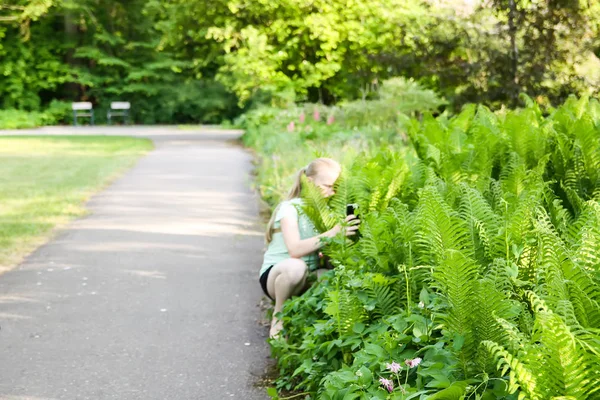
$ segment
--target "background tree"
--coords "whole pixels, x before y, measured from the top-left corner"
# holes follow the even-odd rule
[[[480,102],[496,108],[506,104],[515,106],[522,91],[544,104],[558,104],[569,94],[598,93],[600,86],[600,5],[598,0],[487,0],[478,2],[462,0],[280,0],[276,1],[224,0],[8,0],[0,8],[0,107],[27,110],[55,110],[68,118],[68,102],[75,100],[91,100],[101,112],[113,100],[132,101],[134,117],[137,122],[214,122],[232,118],[256,104],[286,105],[292,102],[335,102],[376,97],[381,81],[396,76],[411,78],[443,95],[455,111],[468,102]]]

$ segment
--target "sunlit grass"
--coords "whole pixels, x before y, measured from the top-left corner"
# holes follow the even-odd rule
[[[84,203],[91,195],[106,185],[126,169],[132,166],[140,156],[153,148],[151,140],[124,137],[80,136],[44,137],[40,136],[20,137],[0,136],[0,272],[16,264],[28,253],[47,240],[54,228],[86,213]]]

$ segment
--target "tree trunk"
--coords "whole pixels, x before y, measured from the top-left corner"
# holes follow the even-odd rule
[[[513,102],[513,106],[516,106],[518,98],[519,92],[518,64],[519,60],[518,58],[519,56],[516,40],[517,30],[515,23],[516,6],[514,0],[509,0],[509,13],[508,17],[509,31],[511,51],[511,72],[512,78],[511,87],[511,95]]]
[[[64,19],[64,28],[65,42],[71,46],[65,55],[65,62],[71,67],[75,66],[76,61],[73,56],[77,43],[78,28],[76,22],[76,16],[72,14],[69,10],[65,10]],[[78,101],[80,96],[78,85],[73,82],[65,83],[66,96],[71,100]]]

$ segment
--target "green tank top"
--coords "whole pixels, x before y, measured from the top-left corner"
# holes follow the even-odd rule
[[[302,210],[303,202],[301,198],[296,198],[291,200],[283,201],[276,210],[276,215],[274,225],[274,229],[280,229],[280,222],[282,218],[287,217],[295,218],[298,222],[299,231],[301,239],[307,239],[318,235],[319,233],[310,219],[306,216]],[[277,232],[273,234],[272,240],[269,244],[264,256],[263,263],[259,275],[260,276],[271,266],[291,257],[286,246],[281,232]],[[302,257],[311,271],[317,269],[319,260],[317,251],[306,256]]]

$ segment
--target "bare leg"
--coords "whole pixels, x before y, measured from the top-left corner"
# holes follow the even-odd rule
[[[301,259],[289,258],[275,265],[270,272],[267,282],[267,289],[271,297],[275,299],[275,304],[273,314],[273,318],[270,331],[270,337],[276,337],[282,328],[282,321],[277,318],[276,314],[282,311],[284,302],[295,294],[299,293],[303,290],[306,280],[308,268],[305,262]]]

